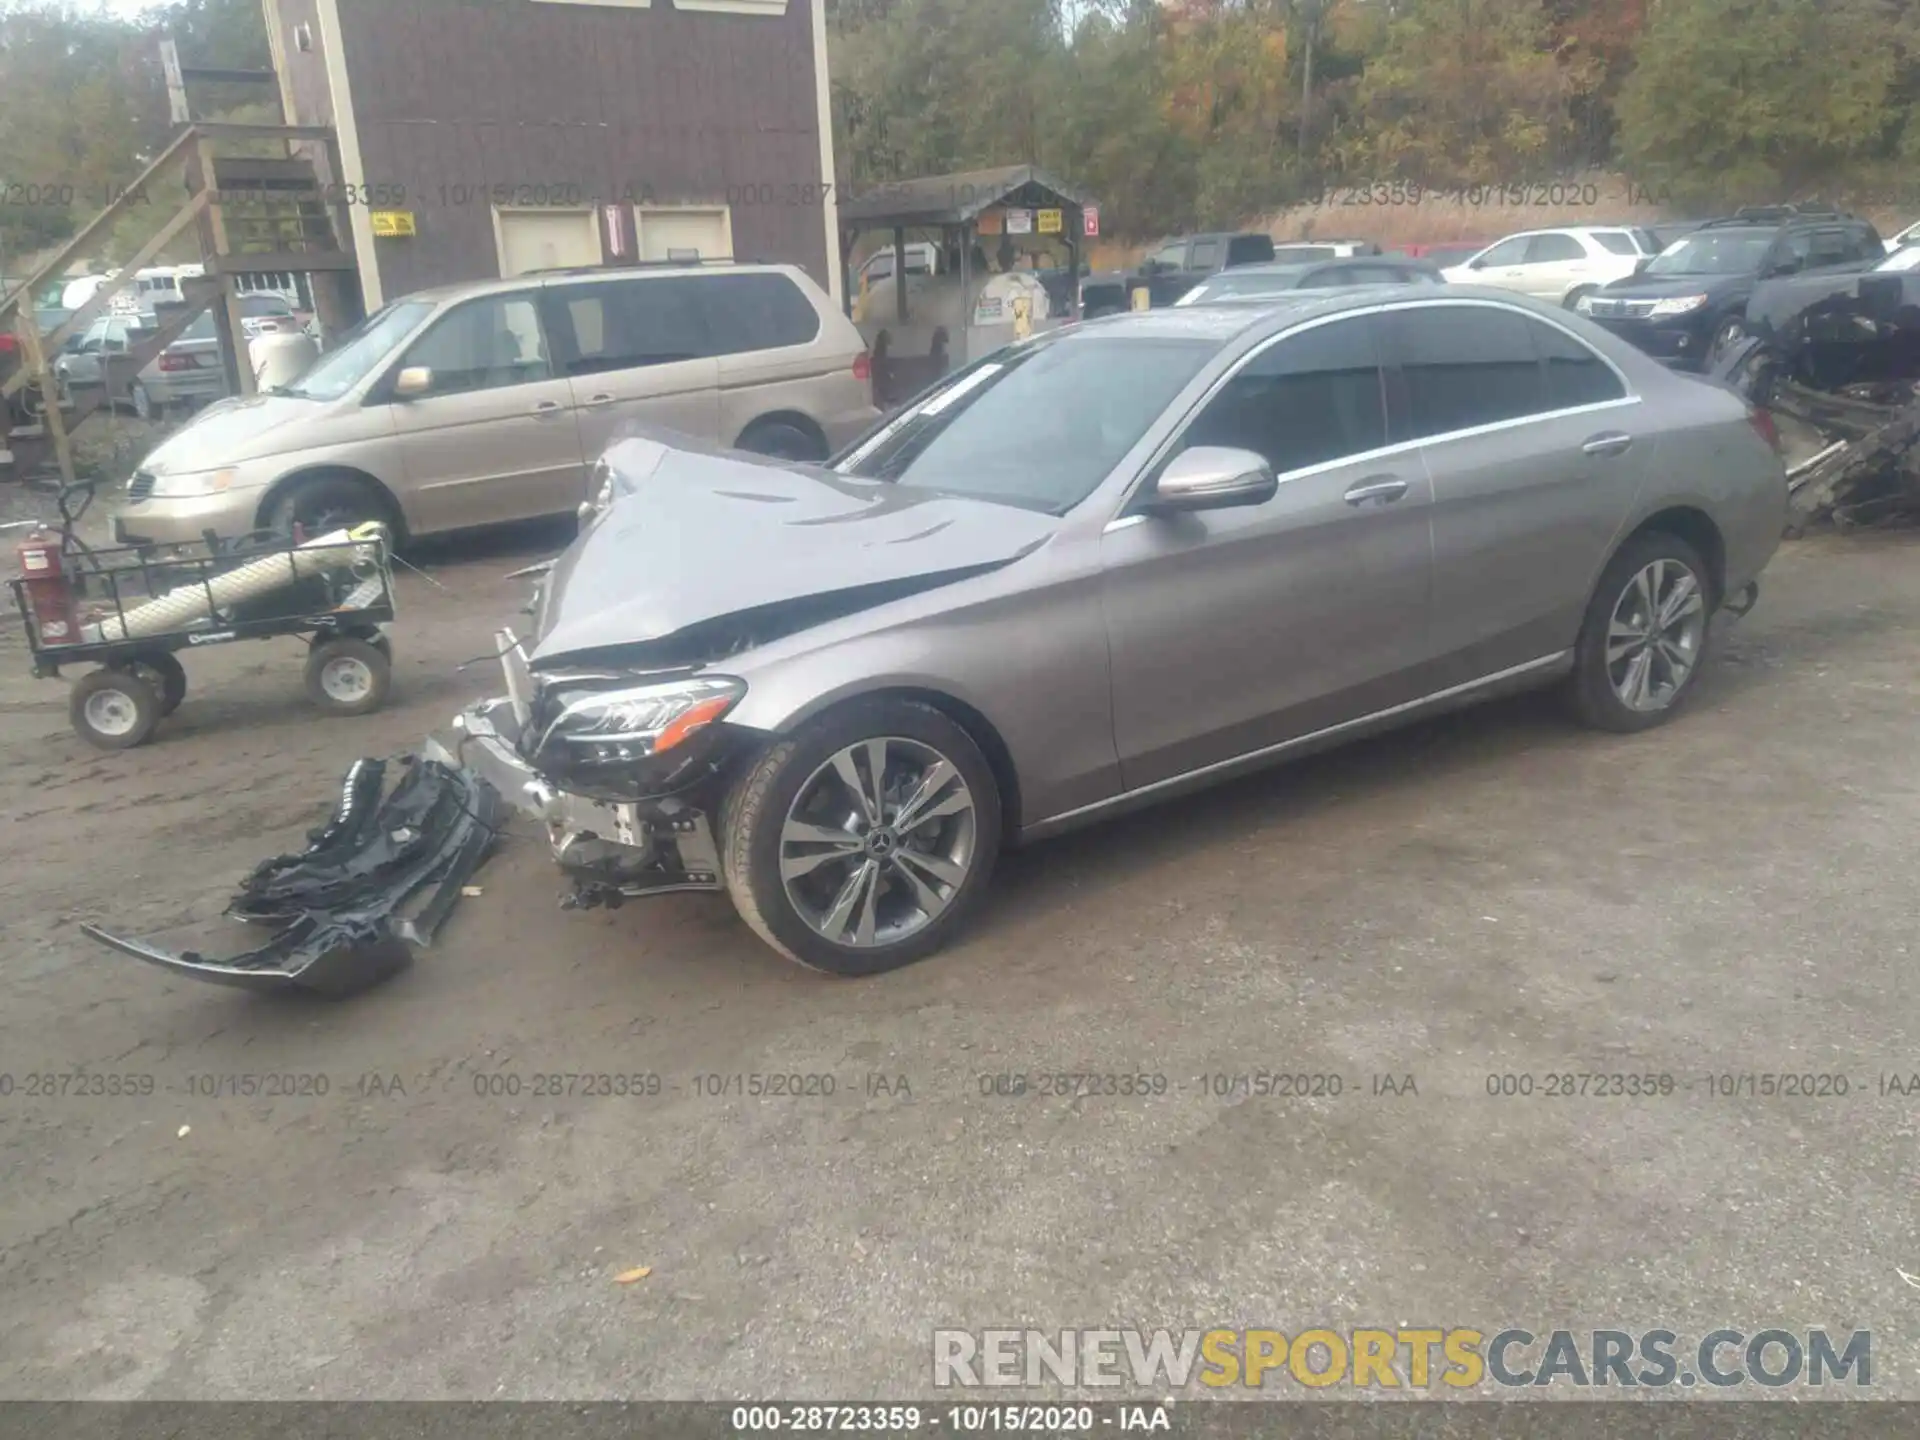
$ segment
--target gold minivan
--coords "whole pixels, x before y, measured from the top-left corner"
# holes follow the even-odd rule
[[[587,496],[589,472],[613,438],[627,432],[670,432],[789,459],[824,460],[876,424],[868,357],[860,333],[803,271],[784,265],[710,264],[559,271],[422,291],[384,307],[313,364],[296,383],[210,407],[150,453],[133,476],[113,530],[118,543],[174,544],[300,526],[309,534],[371,519],[386,521],[405,537],[575,511]]]

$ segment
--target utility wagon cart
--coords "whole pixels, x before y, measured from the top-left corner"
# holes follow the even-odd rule
[[[250,639],[303,636],[309,641],[304,683],[310,700],[330,715],[360,715],[378,709],[388,695],[392,648],[383,627],[394,618],[390,540],[384,526],[370,524],[305,540],[283,536],[170,548],[163,557],[153,546],[92,549],[40,531],[18,549],[22,576],[10,582],[25,625],[35,676],[58,677],[66,666],[98,665],[72,686],[70,716],[75,731],[97,747],[119,750],[142,745],[183,700],[187,682],[179,652]]]

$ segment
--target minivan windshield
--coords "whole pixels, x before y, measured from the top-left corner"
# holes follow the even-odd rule
[[[1204,340],[1102,336],[1082,334],[1036,340],[1008,347],[961,371],[887,425],[838,464],[841,473],[1063,514],[1089,495],[1219,348]]]
[[[321,357],[294,385],[275,389],[272,394],[321,401],[337,400],[358,384],[390,355],[394,348],[421,323],[434,307],[427,301],[399,301],[378,312],[348,334],[336,348]]]
[[[1751,273],[1759,270],[1775,238],[1775,231],[1768,229],[1718,230],[1696,232],[1676,241],[1648,264],[1642,273],[1654,276],[1674,276]]]

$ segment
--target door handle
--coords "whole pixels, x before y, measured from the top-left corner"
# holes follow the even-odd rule
[[[1344,497],[1347,503],[1357,507],[1376,502],[1382,505],[1392,503],[1403,497],[1410,489],[1407,481],[1392,476],[1376,476],[1361,481],[1346,491]]]
[[[1633,443],[1634,436],[1621,432],[1610,432],[1594,436],[1584,443],[1582,447],[1584,453],[1593,456],[1615,456],[1623,453],[1629,449]]]
[[[542,401],[535,405],[531,413],[538,419],[549,419],[554,418],[565,412],[565,407],[555,401]]]
[[[599,393],[590,397],[583,403],[586,408],[600,408],[614,403],[614,398],[611,394]]]

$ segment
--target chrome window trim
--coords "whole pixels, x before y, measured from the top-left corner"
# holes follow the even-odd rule
[[[1036,831],[1076,821],[1121,804],[1131,802],[1239,766],[1278,758],[1291,750],[1361,727],[1409,713],[1562,664],[1574,654],[1571,649],[1565,649],[1408,701],[1171,776],[1044,819],[1023,830]]]
[[[1243,369],[1281,342],[1328,324],[1408,310],[1449,306],[1471,306],[1499,310],[1549,325],[1588,352],[1601,358],[1626,393],[1612,400],[1560,408],[1400,442],[1283,473],[1275,478],[1280,483],[1314,475],[1329,469],[1395,455],[1410,449],[1494,433],[1519,426],[1586,413],[1640,404],[1642,400],[1624,371],[1609,357],[1557,319],[1493,298],[1473,296],[1436,296],[1400,300],[1312,317],[1254,344],[1195,401],[1172,432],[1139,467],[1101,533],[1106,534],[1125,527],[1127,522],[1146,517],[1127,513],[1151,475],[1170,457],[1197,417]]]

